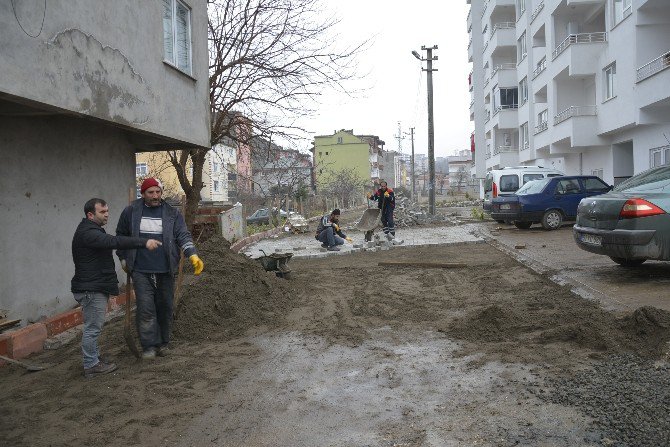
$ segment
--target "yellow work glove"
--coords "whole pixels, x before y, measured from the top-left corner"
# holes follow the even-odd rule
[[[335,232],[339,232],[340,230],[339,226],[337,224],[333,224],[333,225]]]
[[[384,194],[384,197],[388,198],[390,195],[388,191],[387,190]]]
[[[353,242],[352,238],[350,237],[346,237],[345,240],[351,243],[352,242]]]
[[[372,194],[371,193],[367,193],[367,198],[370,199],[372,198]]]
[[[198,257],[200,256],[194,254],[189,257],[189,259],[191,262],[193,266],[195,276],[200,275],[204,268],[204,264],[202,260]]]

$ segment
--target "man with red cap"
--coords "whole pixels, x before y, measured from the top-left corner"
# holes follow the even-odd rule
[[[133,250],[116,250],[125,270],[131,273],[137,301],[137,313],[136,317],[138,332],[143,351],[143,358],[148,359],[167,355],[172,323],[173,311],[174,277],[178,269],[181,250],[192,263],[195,275],[199,275],[204,267],[203,261],[199,258],[190,233],[180,212],[162,200],[162,184],[156,178],[146,178],[141,185],[141,198],[135,201],[122,212],[116,230],[117,235],[151,238],[161,241],[163,245],[153,252]]]

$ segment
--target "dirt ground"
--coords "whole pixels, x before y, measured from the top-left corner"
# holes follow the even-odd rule
[[[549,377],[571,377],[612,356],[628,352],[643,360],[656,361],[663,358],[670,335],[670,314],[651,307],[624,314],[609,313],[539,275],[486,244],[420,247],[289,262],[294,276],[289,280],[279,279],[242,255],[232,254],[221,240],[211,239],[201,250],[206,272],[186,285],[175,323],[174,354],[151,362],[136,362],[124,345],[122,319],[107,324],[102,334],[101,349],[120,365],[116,373],[87,380],[82,377],[78,339],[61,349],[34,356],[29,362],[53,365],[45,371],[30,373],[12,366],[0,368],[0,440],[10,446],[113,445],[349,446],[534,445],[603,445],[603,435],[584,411],[537,398],[525,384]],[[444,269],[378,267],[379,260],[461,262],[466,268]]]

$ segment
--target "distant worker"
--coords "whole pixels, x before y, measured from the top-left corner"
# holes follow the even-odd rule
[[[117,255],[121,260],[123,268],[132,275],[137,303],[136,322],[144,359],[151,359],[168,354],[173,315],[174,277],[178,270],[181,249],[192,264],[195,275],[199,275],[204,267],[203,261],[199,258],[190,233],[180,212],[162,200],[162,185],[156,178],[146,178],[140,188],[141,198],[135,201],[122,212],[116,230],[117,235],[151,237],[161,240],[165,245],[151,253],[133,250],[118,250]]]
[[[352,243],[352,239],[344,234],[339,225],[340,209],[335,209],[328,215],[324,215],[321,219],[317,228],[315,238],[322,243],[322,247],[325,248],[329,251],[339,251],[340,249],[337,245],[343,245],[345,240]]]
[[[72,254],[75,267],[75,274],[71,281],[71,289],[75,300],[82,306],[83,328],[81,347],[83,359],[84,376],[88,378],[114,371],[117,366],[108,359],[102,360],[99,351],[97,341],[103,327],[109,296],[119,294],[118,281],[112,253],[113,249],[132,249],[145,248],[153,251],[161,245],[160,241],[153,239],[136,237],[114,236],[107,234],[102,227],[107,224],[109,216],[109,207],[103,199],[94,198],[87,201],[84,206],[85,217],[79,224],[72,239]]]
[[[393,214],[395,206],[395,196],[393,190],[387,186],[387,181],[380,181],[380,188],[373,194],[368,194],[368,199],[378,201],[378,208],[380,209],[381,217],[381,222],[383,226],[383,231],[389,241],[395,237],[395,229],[393,217]]]

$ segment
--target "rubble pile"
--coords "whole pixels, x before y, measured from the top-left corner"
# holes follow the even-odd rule
[[[422,207],[419,203],[415,202],[399,193],[396,193],[396,204],[394,212],[394,219],[395,227],[406,227],[418,225],[424,225],[438,222],[442,222],[447,218],[442,213],[437,213],[433,216],[429,215],[427,206]]]

